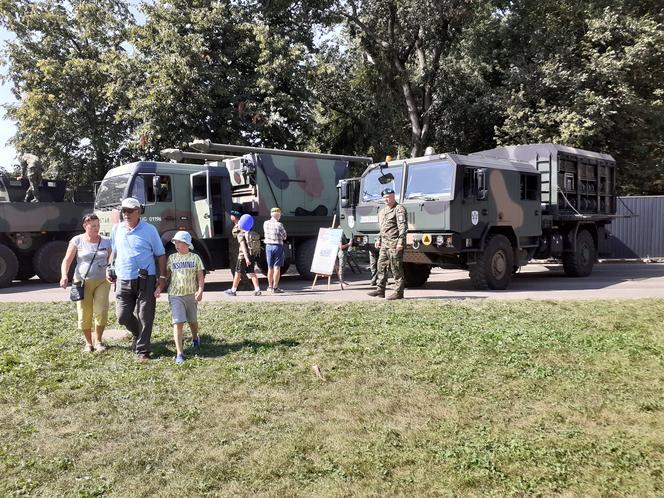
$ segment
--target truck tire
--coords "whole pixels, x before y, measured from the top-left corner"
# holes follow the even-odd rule
[[[563,268],[566,275],[572,277],[584,277],[591,274],[596,258],[596,247],[592,235],[586,230],[582,230],[577,235],[575,252],[563,253]]]
[[[315,274],[311,272],[311,265],[313,261],[317,239],[313,238],[302,241],[296,246],[295,261],[296,269],[301,276],[306,279],[313,279]]]
[[[427,281],[430,275],[431,269],[430,265],[426,265],[411,263],[404,263],[403,268],[405,287],[409,288],[422,287]]]
[[[471,280],[474,287],[479,290],[503,290],[507,288],[511,280],[513,267],[513,248],[508,238],[501,234],[495,234],[489,237],[485,249],[479,257],[476,263],[470,266],[469,271]]]
[[[18,272],[15,278],[17,280],[26,281],[33,277],[36,273],[34,269],[33,259],[34,255],[32,254],[23,254],[19,261],[19,265]]]
[[[60,279],[60,268],[67,249],[68,243],[64,241],[56,240],[46,243],[37,250],[34,256],[33,262],[35,270],[40,279],[47,283],[57,283]],[[72,275],[75,264],[71,264],[70,271]]]
[[[4,244],[0,244],[0,288],[9,286],[16,277],[19,267],[18,259],[12,250]]]

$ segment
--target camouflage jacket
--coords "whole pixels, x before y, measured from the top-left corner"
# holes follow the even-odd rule
[[[24,177],[36,175],[41,175],[43,171],[43,167],[41,161],[37,155],[26,153],[21,156],[21,173]]]
[[[385,206],[378,213],[380,232],[379,236],[381,244],[389,248],[394,248],[400,243],[404,248],[406,243],[406,236],[408,228],[407,219],[407,212],[404,206],[397,204],[393,207]]]

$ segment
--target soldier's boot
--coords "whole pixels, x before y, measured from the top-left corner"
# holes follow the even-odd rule
[[[398,291],[396,291],[386,297],[386,300],[392,300],[403,299],[404,297],[403,293]]]
[[[381,288],[377,288],[377,289],[368,293],[369,296],[374,297],[385,297],[385,289]]]

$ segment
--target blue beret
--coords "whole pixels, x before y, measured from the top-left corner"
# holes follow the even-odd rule
[[[393,194],[396,192],[391,188],[389,187],[384,189],[383,190],[381,194],[383,196],[384,196],[388,194]]]

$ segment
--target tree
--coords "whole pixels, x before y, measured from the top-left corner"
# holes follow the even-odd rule
[[[306,86],[306,49],[304,43],[291,40],[276,27],[266,24],[260,8],[251,2],[178,0],[142,4],[147,18],[144,25],[136,28],[132,40],[136,52],[133,60],[134,72],[142,76],[142,81],[129,92],[131,104],[126,117],[137,123],[132,145],[139,155],[155,156],[162,147],[183,147],[194,138],[207,138],[217,142],[241,143],[245,142],[273,147],[294,146],[303,137],[310,116],[308,90]]]
[[[448,55],[465,26],[472,20],[475,13],[474,4],[461,0],[350,0],[333,2],[332,12],[348,23],[351,36],[357,39],[366,54],[366,63],[373,65],[392,86],[400,90],[403,98],[401,108],[410,126],[410,153],[412,157],[419,156],[431,140],[433,128],[432,113],[442,60]]]
[[[616,157],[620,174],[619,181],[628,193],[664,193],[664,100],[664,29],[657,18],[661,18],[661,8],[645,13],[642,5],[632,5],[628,2],[611,2],[599,9],[591,2],[559,2],[554,5],[520,1],[514,2],[501,21],[504,122],[496,127],[496,137],[499,144],[538,142],[553,142],[607,152]]]
[[[17,0],[0,0],[0,22],[17,36],[7,44],[5,54],[8,60],[9,73],[17,103],[7,107],[7,116],[18,122],[18,132],[12,141],[19,152],[32,152],[41,156],[49,167],[50,174],[69,180],[72,185],[88,184],[102,176],[121,154],[126,137],[127,124],[118,119],[118,110],[126,104],[127,81],[123,76],[126,72],[127,54],[122,44],[127,38],[127,32],[133,21],[125,2],[117,0],[100,0],[96,2],[51,0],[43,1]]]

